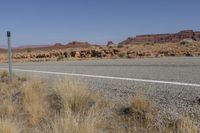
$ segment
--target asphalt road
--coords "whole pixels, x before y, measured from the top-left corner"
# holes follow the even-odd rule
[[[113,77],[132,78],[146,79],[167,81],[178,82],[195,83],[200,84],[200,57],[178,57],[174,58],[160,58],[138,59],[126,59],[104,60],[97,60],[77,61],[55,62],[30,63],[14,63],[13,66],[14,69],[36,70],[40,71],[44,71],[59,72],[66,73],[87,74],[92,75],[109,76]],[[0,68],[3,68],[7,67],[7,64],[0,64]]]
[[[27,70],[31,70],[52,72],[67,73],[80,74],[98,76],[112,77],[108,79],[107,78],[89,77],[82,77],[79,75],[71,76],[87,84],[91,87],[105,92],[102,93],[107,93],[108,97],[112,97],[127,98],[127,96],[139,90],[143,90],[147,91],[150,96],[156,97],[155,93],[162,93],[159,95],[165,94],[163,91],[172,93],[172,95],[178,93],[182,90],[188,90],[190,94],[195,90],[197,96],[200,86],[190,86],[175,85],[170,83],[168,84],[162,83],[146,82],[141,80],[165,81],[170,82],[175,82],[188,83],[200,85],[200,57],[170,57],[166,58],[156,58],[134,59],[125,59],[103,60],[92,60],[76,61],[54,62],[45,62],[23,63],[14,63],[13,66],[14,69]],[[41,75],[45,75],[47,77],[58,77],[55,75],[42,73]],[[135,79],[140,79],[140,82],[133,80],[125,80],[122,78]],[[0,64],[0,68],[6,68],[8,64]],[[120,79],[111,79],[116,77]],[[18,71],[18,73],[24,73],[19,71]],[[172,89],[174,91],[168,91]]]

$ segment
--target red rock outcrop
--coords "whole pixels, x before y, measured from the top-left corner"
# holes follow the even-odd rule
[[[0,52],[6,52],[6,49],[0,48]]]
[[[37,47],[29,48],[23,47],[25,48],[14,48],[13,51],[18,52],[24,51],[28,51],[43,50],[56,50],[68,48],[87,48],[91,46],[92,46],[94,45],[87,43],[89,42],[82,42],[74,41],[72,42],[71,42],[65,45],[66,44],[58,43],[53,44],[55,45],[51,45],[47,46],[49,45],[39,47],[39,46]]]
[[[66,45],[65,44],[66,48],[87,48],[91,46],[92,45],[87,42],[82,42],[74,41],[72,42],[71,42]]]
[[[195,32],[192,30],[184,30],[177,33],[171,34],[154,34],[142,35],[138,35],[135,37],[130,37],[126,40],[121,42],[120,44],[119,42],[119,45],[128,44],[133,44],[150,43],[174,43],[179,42],[184,39],[189,39],[198,40],[196,41],[200,40],[200,32]]]

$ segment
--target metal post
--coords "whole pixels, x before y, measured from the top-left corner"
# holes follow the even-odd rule
[[[8,47],[8,58],[9,72],[9,80],[11,83],[12,79],[12,56],[11,43],[11,32],[9,31],[7,31]]]

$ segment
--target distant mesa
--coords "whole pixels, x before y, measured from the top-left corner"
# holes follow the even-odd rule
[[[54,46],[56,47],[60,47],[65,46],[61,43],[55,43]]]
[[[6,49],[2,48],[0,48],[0,52],[6,52]]]
[[[108,41],[107,44],[107,46],[115,44],[111,41]]]
[[[142,35],[138,35],[135,37],[130,37],[123,41],[118,44],[120,45],[133,44],[150,43],[170,43],[168,42],[174,43],[179,42],[184,39],[193,39],[195,41],[200,41],[200,32],[195,32],[192,30],[184,30],[177,33],[175,33],[169,34],[171,33],[163,34],[150,34]]]
[[[91,46],[92,44],[87,43],[89,42],[84,42],[74,41],[69,43],[65,46],[68,48],[87,48]]]
[[[192,41],[200,41],[200,31],[186,30],[184,30],[177,33],[156,34],[137,35],[134,37],[128,37],[127,39],[123,41],[118,44],[113,43],[113,41],[108,41],[106,46],[104,47],[112,48],[116,48],[118,45],[119,49],[122,45],[122,47],[125,45],[136,45],[150,43],[148,44],[159,43],[176,43],[186,39]],[[87,42],[76,41],[72,41],[72,42],[67,43],[69,44],[56,43],[52,45],[47,44],[39,45],[26,45],[15,48],[13,48],[15,52],[16,51],[21,51],[26,50],[30,51],[31,50],[49,50],[71,48],[85,48],[94,47],[99,48],[104,46],[93,44],[91,44]],[[2,47],[0,48],[0,52],[5,52],[6,50],[6,48]]]
[[[74,41],[72,42],[71,42],[67,44],[57,43],[52,46],[54,48],[86,48],[91,46],[92,45],[87,42],[84,42]]]
[[[49,47],[51,45],[45,44],[38,45],[40,44],[36,45],[26,45],[17,47],[17,49],[23,49],[32,48],[36,48]]]
[[[117,44],[113,43],[112,41],[108,41],[107,43],[107,47],[111,48],[116,47],[117,47]]]
[[[75,41],[68,43],[68,44],[56,43],[53,45],[28,45],[22,46],[15,48],[14,47],[14,51],[18,52],[16,51],[29,50],[50,50],[57,49],[72,48],[87,48],[93,45],[91,44],[87,43],[89,42],[84,42]],[[0,50],[1,52],[1,48]]]

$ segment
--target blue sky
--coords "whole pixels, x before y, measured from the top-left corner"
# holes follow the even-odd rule
[[[5,33],[7,30],[11,30],[13,34],[12,42],[14,46],[33,44],[52,44],[57,42],[66,43],[76,40],[79,41],[87,41],[93,43],[105,44],[107,41],[111,40],[117,43],[125,39],[130,36],[134,36],[139,34],[154,33],[160,33],[177,32],[180,30],[187,29],[200,30],[200,0],[0,0],[0,45],[6,45],[6,38]]]

